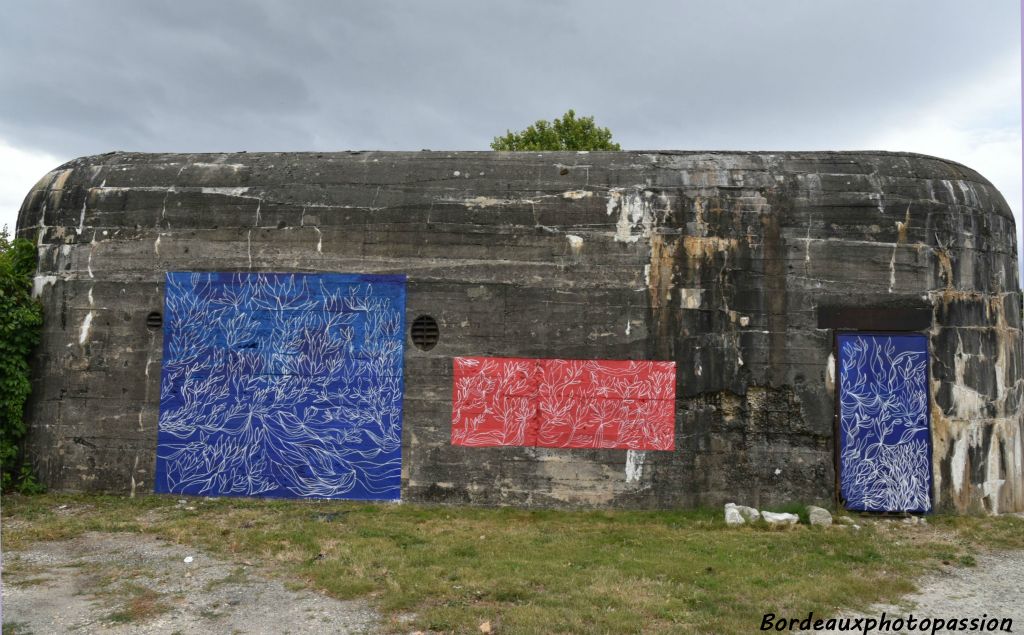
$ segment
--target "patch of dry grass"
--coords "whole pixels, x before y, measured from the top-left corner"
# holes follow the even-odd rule
[[[123,584],[118,590],[118,607],[113,611],[105,616],[103,620],[116,624],[141,623],[152,619],[172,609],[164,600],[163,595],[147,587],[136,584]]]
[[[9,621],[5,621],[2,625],[2,633],[5,635],[33,635],[27,623],[23,622]]]
[[[16,578],[7,580],[7,583],[13,586],[20,587],[29,587],[47,584],[53,580],[53,578],[43,576],[38,577]]]

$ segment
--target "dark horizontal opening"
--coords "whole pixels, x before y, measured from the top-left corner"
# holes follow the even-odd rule
[[[829,306],[818,308],[818,328],[833,329],[894,331],[920,331],[931,327],[933,313],[931,307],[863,307]]]

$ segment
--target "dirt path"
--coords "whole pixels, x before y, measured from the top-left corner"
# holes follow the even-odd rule
[[[1014,632],[1024,631],[1024,551],[1007,552],[977,555],[974,567],[951,566],[918,582],[918,591],[905,597],[897,604],[875,605],[854,616],[879,619],[884,611],[888,619],[905,618],[912,614],[917,618],[940,618],[944,620],[967,618],[1012,619]],[[939,630],[938,633],[961,632],[968,629],[959,628],[955,630]],[[976,630],[972,632],[993,632]]]
[[[3,553],[3,609],[4,633],[33,633],[37,635],[56,633],[179,633],[184,634],[231,633],[372,633],[379,617],[362,601],[338,601],[312,592],[288,590],[281,582],[261,577],[252,563],[229,563],[184,546],[164,542],[150,536],[125,533],[86,533],[72,540],[33,544],[24,551]]]

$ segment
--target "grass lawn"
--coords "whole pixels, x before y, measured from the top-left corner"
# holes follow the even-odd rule
[[[798,526],[782,529],[761,525],[726,528],[720,510],[643,512],[619,511],[533,511],[346,502],[191,498],[182,506],[178,497],[150,496],[134,499],[106,496],[46,495],[3,497],[3,547],[12,551],[31,541],[64,539],[89,531],[138,531],[203,548],[226,559],[250,562],[296,586],[317,589],[338,598],[366,597],[388,617],[414,612],[413,629],[473,633],[486,620],[500,633],[756,632],[764,613],[803,617],[810,611],[823,617],[844,609],[895,598],[912,590],[912,578],[943,563],[971,566],[978,550],[1024,548],[1024,519],[1012,517],[931,517],[927,526],[890,522],[866,523],[863,530]],[[398,628],[398,621],[385,623],[384,628]]]

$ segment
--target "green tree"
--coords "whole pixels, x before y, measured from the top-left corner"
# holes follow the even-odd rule
[[[514,133],[508,130],[505,136],[495,137],[490,145],[493,150],[516,151],[562,151],[621,150],[619,144],[612,141],[612,134],[609,129],[596,126],[593,117],[576,118],[576,113],[571,109],[559,119],[555,119],[551,122],[539,120],[522,131]]]
[[[37,256],[35,247],[30,241],[23,239],[10,240],[6,225],[0,231],[0,469],[0,485],[5,491],[13,486],[22,491],[32,491],[38,488],[30,470],[22,463],[21,444],[26,432],[24,416],[25,403],[31,389],[29,374],[29,355],[39,340],[42,321],[42,305],[30,295]]]

